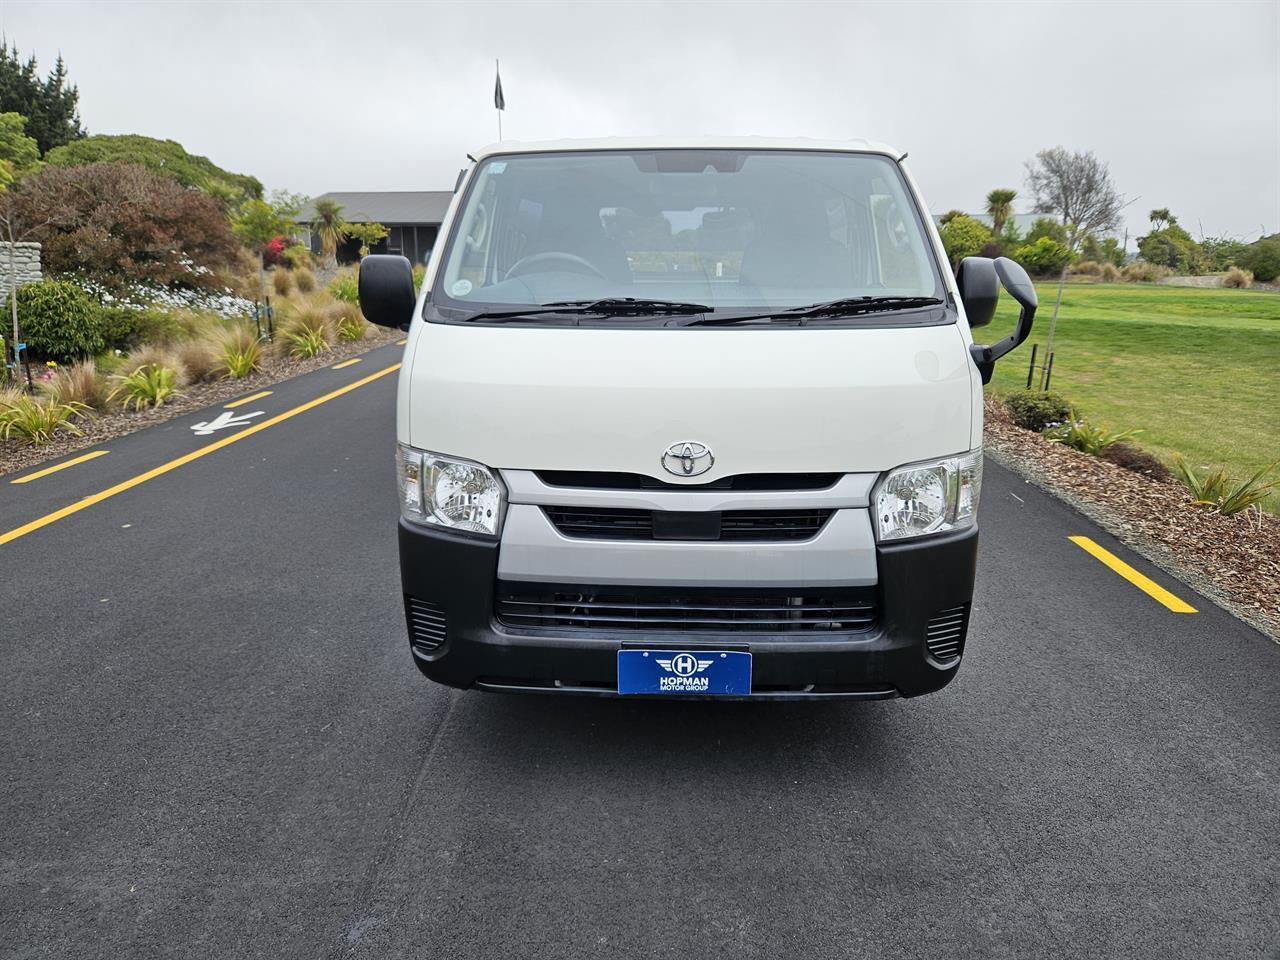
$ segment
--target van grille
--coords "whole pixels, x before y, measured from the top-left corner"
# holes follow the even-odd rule
[[[967,603],[941,611],[928,621],[926,628],[926,646],[935,660],[944,663],[958,659],[962,653],[969,616],[970,604]]]
[[[544,510],[548,518],[562,535],[573,538],[619,540],[704,540],[766,542],[806,540],[816,535],[834,512],[830,509],[750,510],[715,512],[682,512],[567,506],[545,506]]]
[[[797,596],[730,593],[725,591],[658,588],[583,587],[576,591],[533,584],[498,583],[495,612],[499,623],[512,627],[580,628],[607,631],[641,631],[799,633],[816,633],[866,631],[875,624],[874,588],[842,590]]]
[[[411,596],[405,595],[406,615],[411,643],[414,649],[424,652],[433,652],[444,643],[446,636],[446,617],[444,611],[435,605]]]

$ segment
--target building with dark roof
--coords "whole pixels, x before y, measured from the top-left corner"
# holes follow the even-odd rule
[[[371,191],[367,192],[333,192],[322,194],[306,206],[296,218],[309,238],[309,244],[314,253],[320,253],[320,241],[305,228],[314,220],[314,201],[322,199],[332,200],[341,205],[343,219],[349,222],[377,222],[389,228],[388,238],[371,247],[371,252],[403,255],[415,264],[425,263],[436,240],[440,227],[453,196],[452,191]],[[358,241],[348,240],[338,247],[338,262],[353,262],[358,259]]]

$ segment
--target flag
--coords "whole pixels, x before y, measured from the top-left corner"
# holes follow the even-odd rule
[[[497,61],[495,61],[496,73],[496,79],[494,95],[494,100],[495,108],[500,111],[505,110],[505,100],[503,92],[500,74],[500,69],[497,65]]]

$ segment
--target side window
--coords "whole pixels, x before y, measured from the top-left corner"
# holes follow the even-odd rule
[[[497,184],[494,176],[487,176],[478,197],[471,207],[470,215],[462,227],[460,234],[461,257],[455,287],[466,281],[468,289],[483,286],[490,282],[493,242],[493,226],[497,205]]]
[[[911,287],[918,284],[922,267],[916,232],[906,219],[911,213],[904,209],[902,200],[879,179],[873,181],[870,202],[874,232],[874,271],[880,283],[889,288]]]

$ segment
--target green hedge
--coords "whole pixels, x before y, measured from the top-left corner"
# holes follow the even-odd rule
[[[106,348],[101,311],[97,303],[78,285],[69,281],[47,279],[17,288],[18,315],[23,337],[28,346],[31,359],[70,363],[96,355]],[[5,315],[9,316],[10,304],[5,297]]]

